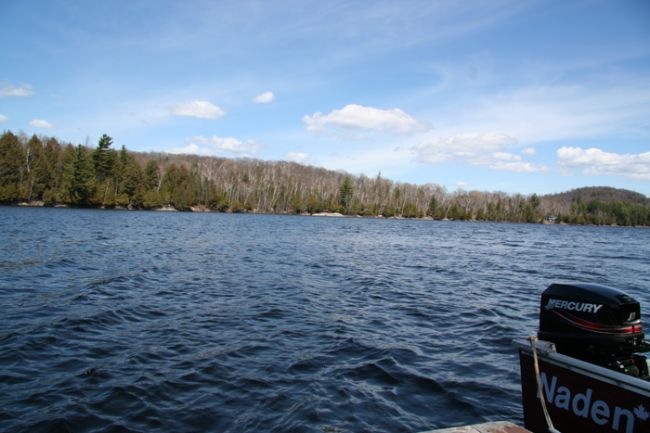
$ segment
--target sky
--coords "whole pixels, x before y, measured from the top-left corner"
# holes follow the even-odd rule
[[[626,0],[355,1],[195,1],[136,0],[72,1],[0,0],[0,130],[58,137],[61,141],[94,146],[104,132],[114,138],[114,145],[132,150],[294,161],[349,173],[418,184],[439,184],[449,189],[546,194],[595,185],[630,189],[650,196],[650,2]]]

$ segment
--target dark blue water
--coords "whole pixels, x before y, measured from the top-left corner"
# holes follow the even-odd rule
[[[195,431],[236,432],[408,432],[489,420],[521,420],[518,363],[510,339],[534,333],[540,292],[553,281],[578,280],[617,286],[641,301],[644,314],[650,315],[650,230],[646,229],[267,216],[43,209],[0,208],[0,431],[148,432]]]

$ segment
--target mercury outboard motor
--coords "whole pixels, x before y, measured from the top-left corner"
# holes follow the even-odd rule
[[[540,311],[539,338],[555,343],[558,352],[633,376],[649,379],[646,357],[638,353],[650,350],[650,345],[644,341],[644,335],[641,321],[640,306],[635,299],[616,289],[599,285],[598,284],[552,284],[542,293]]]

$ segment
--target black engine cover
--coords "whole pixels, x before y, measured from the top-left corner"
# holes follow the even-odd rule
[[[552,284],[542,293],[540,309],[539,338],[545,340],[554,342],[560,352],[583,357],[612,355],[616,356],[640,351],[645,348],[639,303],[628,295],[614,288],[592,284]]]

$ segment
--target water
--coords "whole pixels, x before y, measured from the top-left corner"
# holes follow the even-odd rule
[[[641,301],[644,313],[650,316],[650,229],[321,218],[278,216],[99,211],[87,210],[0,208],[0,431],[148,432],[193,431],[238,432],[409,432],[490,420],[521,420],[518,361],[510,340],[535,332],[540,292],[553,281],[578,280],[617,286]]]

